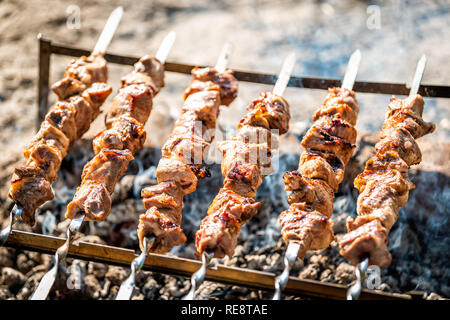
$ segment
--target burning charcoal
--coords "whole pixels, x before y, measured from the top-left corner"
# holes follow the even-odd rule
[[[111,281],[112,285],[120,285],[127,276],[128,276],[129,270],[125,269],[125,268],[113,266],[108,266],[108,271],[105,276],[107,279]]]
[[[83,278],[84,285],[84,290],[86,294],[89,298],[97,299],[101,296],[102,288],[97,278],[93,275],[88,275]]]
[[[13,259],[13,250],[5,247],[0,247],[0,266],[3,267],[12,267],[14,266]]]
[[[104,264],[95,262],[91,262],[88,264],[87,273],[89,274],[93,274],[96,278],[101,279],[103,279],[105,276],[108,270],[108,266]]]
[[[355,280],[356,279],[355,274],[355,267],[345,262],[341,262],[343,263],[340,263],[336,270],[335,275],[335,279],[337,283],[344,284],[348,284]]]
[[[146,299],[151,300],[157,299],[159,294],[160,287],[159,285],[154,278],[150,277],[148,277],[147,280],[142,288],[142,290],[144,294]]]
[[[9,290],[5,287],[0,287],[0,300],[7,300],[13,298],[13,296]]]
[[[316,264],[308,263],[305,268],[302,269],[299,275],[300,280],[301,279],[307,279],[318,280],[320,272],[320,266],[317,264]]]
[[[22,286],[25,282],[26,281],[26,277],[20,272],[12,268],[7,267],[3,267],[1,273],[0,283],[4,285],[13,293],[17,293]]]

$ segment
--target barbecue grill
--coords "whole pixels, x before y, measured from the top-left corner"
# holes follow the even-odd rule
[[[90,50],[53,43],[50,39],[38,35],[39,49],[38,106],[37,129],[48,111],[48,104],[50,63],[52,54],[76,57],[90,54]],[[205,280],[269,291],[273,291],[276,274],[219,265],[207,270]],[[137,254],[132,250],[91,243],[80,242],[71,246],[68,253],[68,257],[128,267]],[[287,294],[305,297],[339,299],[346,299],[347,286],[290,277],[284,292]],[[174,276],[189,277],[202,266],[200,262],[193,260],[149,253],[142,269]],[[52,254],[66,241],[61,238],[13,230],[4,246]],[[358,80],[354,85],[353,91],[378,94],[408,95],[410,89],[406,84],[398,83],[364,82]],[[292,76],[288,84],[291,87],[326,90],[331,87],[341,86],[341,80],[307,77],[298,77]],[[406,294],[396,294],[364,289],[361,294],[360,299],[396,299],[407,300],[421,298],[425,295],[420,292],[410,292]],[[278,75],[265,74],[235,70],[234,74],[237,80],[262,84],[275,84]],[[450,86],[421,85],[418,93],[425,97],[442,98],[450,98]],[[107,62],[123,65],[132,65],[138,61],[137,57],[112,54],[105,54]],[[165,71],[189,74],[195,66],[170,62],[165,62]]]

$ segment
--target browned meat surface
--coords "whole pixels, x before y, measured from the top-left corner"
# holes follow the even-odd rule
[[[333,211],[334,195],[343,179],[345,166],[352,155],[355,148],[356,137],[357,133],[354,127],[359,112],[358,103],[352,90],[338,88],[328,89],[328,94],[323,103],[313,117],[315,122],[305,135],[302,142],[305,152],[301,155],[297,171],[288,172],[284,175],[285,189],[289,192],[288,199],[290,208],[280,214],[279,221],[282,227],[282,236],[286,243],[294,241],[300,244],[298,257],[303,259],[307,251],[321,249],[328,247],[334,236],[329,219]]]
[[[56,83],[52,88],[61,100],[55,103],[50,109],[41,125],[40,129],[24,151],[25,165],[16,169],[13,176],[9,196],[16,203],[24,207],[22,219],[32,226],[35,222],[35,210],[44,203],[54,197],[51,187],[51,183],[56,180],[61,163],[73,143],[83,135],[89,128],[94,119],[99,115],[101,106],[112,91],[111,87],[105,83],[107,78],[106,62],[101,54],[74,59],[66,69],[64,79]]]
[[[408,167],[421,161],[421,152],[415,140],[426,134],[431,133],[434,129],[434,125],[423,121],[422,116],[424,101],[420,95],[414,95],[403,100],[392,98],[382,129],[380,142],[376,146],[377,154],[367,161],[365,169],[355,180],[354,184],[360,193],[357,203],[358,218],[354,219],[348,218],[347,223],[348,232],[340,242],[341,254],[356,266],[364,257],[369,257],[369,263],[384,267],[390,264],[391,256],[387,248],[388,234],[398,216],[398,210],[406,204],[409,192],[414,186],[408,177]]]
[[[282,236],[286,242],[296,242],[300,244],[300,250],[298,254],[299,257],[303,258],[308,250],[315,250],[328,247],[329,243],[333,240],[334,236],[332,228],[332,223],[327,216],[322,214],[318,211],[308,208],[304,202],[298,202],[291,205],[289,209],[280,214],[279,221],[282,227]]]
[[[103,149],[83,168],[82,181],[80,187],[78,187],[74,198],[67,206],[66,218],[72,219],[78,214],[85,214],[88,221],[101,221],[109,214],[111,203],[110,195],[113,191],[116,183],[121,176],[125,173],[128,164],[133,158],[131,152],[126,149],[122,151],[118,150]]]
[[[153,235],[156,239],[150,251],[157,252],[167,252],[173,247],[186,241],[186,237],[180,226],[181,221],[184,195],[194,192],[197,187],[198,179],[203,178],[202,163],[206,158],[210,144],[214,138],[214,133],[220,105],[229,105],[237,95],[237,82],[231,71],[219,72],[213,68],[193,68],[192,73],[193,80],[184,93],[184,104],[170,136],[162,148],[162,157],[155,172],[159,185],[143,189],[142,194],[147,212],[141,215],[138,230],[141,245],[144,237]]]
[[[192,82],[190,86],[186,89],[184,95],[184,100],[193,93],[200,91],[218,90],[214,87],[219,86],[220,97],[221,105],[227,106],[232,103],[237,96],[238,90],[238,81],[234,77],[232,71],[228,70],[224,72],[218,72],[215,68],[211,67],[205,68],[200,68],[196,67],[191,71],[192,77]]]
[[[287,132],[290,118],[289,105],[285,99],[270,92],[262,94],[249,105],[247,113],[238,124],[238,132],[236,136],[223,142],[218,146],[224,155],[222,162],[222,171],[224,178],[224,186],[219,192],[208,210],[208,215],[203,219],[199,230],[196,234],[196,248],[199,255],[205,252],[213,252],[215,257],[221,258],[227,255],[232,257],[242,224],[247,222],[257,213],[257,209],[260,203],[255,202],[254,198],[263,178],[271,172],[271,162],[272,148],[276,147],[278,143],[272,143],[273,137]]]
[[[108,75],[107,71],[106,62],[101,52],[97,54],[93,54],[88,57],[83,56],[77,59],[73,59],[66,68],[64,74],[64,78],[52,85],[52,89],[61,101],[71,96],[78,95],[95,83],[106,83]]]
[[[66,218],[72,219],[78,214],[86,214],[85,220],[100,221],[106,219],[111,210],[111,195],[117,182],[126,171],[128,164],[133,158],[133,154],[142,148],[146,137],[144,126],[151,112],[154,98],[164,84],[164,68],[158,60],[149,56],[144,56],[134,65],[134,70],[122,79],[122,86],[113,101],[113,105],[105,116],[106,129],[97,134],[93,142],[93,148],[96,156],[85,165],[81,184],[76,193],[73,200],[67,206]]]

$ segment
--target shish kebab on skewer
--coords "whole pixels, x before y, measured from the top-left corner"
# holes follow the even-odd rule
[[[406,99],[402,100],[395,97],[391,98],[382,128],[379,142],[375,145],[376,155],[366,162],[365,170],[354,179],[354,185],[360,192],[357,202],[357,218],[347,218],[347,232],[340,241],[340,254],[357,267],[357,282],[350,289],[347,296],[349,300],[358,298],[362,288],[362,279],[369,264],[384,267],[390,264],[391,256],[387,248],[388,238],[388,233],[397,219],[399,209],[407,203],[409,191],[415,187],[408,177],[408,170],[410,166],[420,163],[422,158],[420,149],[415,140],[434,131],[434,124],[425,122],[422,117],[424,105],[424,101],[421,95],[417,94],[424,69],[426,60],[424,55],[418,64],[410,94]]]
[[[124,12],[122,7],[118,7],[111,14],[101,34],[93,51],[89,57],[84,56],[70,62],[65,70],[63,79],[55,83],[52,88],[59,99],[48,112],[38,132],[24,151],[24,155],[27,160],[24,166],[15,167],[8,196],[16,203],[11,214],[10,226],[1,232],[0,245],[4,242],[9,235],[16,216],[20,215],[25,222],[30,225],[35,225],[35,212],[37,208],[54,197],[51,185],[56,179],[62,161],[70,148],[89,128],[91,124],[101,112],[100,108],[112,91],[111,87],[106,84],[108,74],[104,55]]]
[[[205,277],[207,264],[213,257],[221,258],[227,255],[232,257],[242,225],[247,222],[257,213],[257,209],[260,203],[255,202],[254,198],[263,178],[272,171],[271,157],[273,151],[277,150],[277,136],[284,134],[288,131],[290,118],[289,105],[282,95],[286,87],[295,64],[295,54],[291,53],[286,59],[278,80],[272,92],[264,92],[247,107],[247,112],[237,126],[238,132],[236,136],[220,143],[218,149],[224,153],[222,164],[222,171],[224,178],[224,185],[209,207],[207,216],[203,219],[199,230],[196,234],[196,251],[202,258],[202,268],[191,277],[191,291],[182,299],[189,300],[194,299],[196,290]]]
[[[145,237],[153,237],[154,241],[148,243],[150,251],[161,253],[169,251],[172,247],[185,242],[186,238],[180,226],[184,195],[194,192],[197,186],[198,180],[208,174],[202,168],[215,132],[216,123],[220,110],[220,105],[228,106],[237,97],[238,83],[231,70],[225,70],[228,59],[221,58],[218,62],[217,68],[196,68],[192,70],[193,79],[189,87],[185,90],[184,95],[185,102],[180,115],[169,138],[162,149],[162,157],[156,170],[158,185],[144,188],[141,193],[146,211],[139,219],[138,234],[142,251],[148,250],[143,246]],[[225,48],[223,56],[227,56],[229,49]]]
[[[81,184],[78,188],[73,199],[67,206],[66,218],[72,219],[68,232],[66,243],[59,249],[54,257],[57,265],[60,260],[64,259],[75,234],[79,229],[84,220],[93,221],[101,221],[107,218],[111,209],[111,200],[110,196],[114,190],[114,186],[126,170],[129,162],[134,159],[132,155],[143,147],[146,137],[144,126],[152,110],[153,99],[160,91],[164,84],[164,63],[175,39],[175,33],[171,32],[165,37],[156,56],[152,57],[147,55],[141,58],[134,66],[134,70],[121,79],[122,85],[113,101],[112,106],[105,116],[106,129],[97,134],[93,141],[93,148],[96,156],[84,166]],[[46,299],[56,276],[58,270],[52,267],[41,281],[32,299]]]
[[[282,228],[281,232],[284,240],[288,246],[284,260],[285,268],[283,272],[275,281],[275,293],[273,299],[278,301],[281,297],[281,292],[287,284],[290,268],[297,258],[304,259],[307,251],[327,248],[334,238],[330,217],[333,211],[334,193],[338,191],[338,186],[343,180],[345,167],[352,155],[355,148],[357,132],[355,127],[359,110],[355,94],[351,89],[355,80],[361,57],[360,51],[358,49],[350,58],[345,77],[341,88],[330,88],[324,102],[312,117],[315,122],[305,135],[301,144],[305,150],[300,157],[298,169],[292,172],[286,172],[284,176],[285,188],[290,193],[288,197],[290,208],[280,214],[279,219]]]
[[[194,192],[199,178],[203,178],[206,174],[201,169],[214,135],[217,120],[220,110],[220,105],[228,106],[237,96],[238,84],[231,71],[226,69],[231,51],[231,45],[228,43],[224,46],[215,68],[196,68],[192,70],[193,79],[189,87],[185,90],[184,97],[185,102],[169,138],[162,149],[162,157],[156,171],[158,184],[141,190],[146,212],[140,218],[138,232],[142,253],[132,263],[130,276],[123,282],[115,300],[129,300],[133,292],[136,273],[142,266],[149,251],[162,253],[167,251],[174,246],[185,242],[186,238],[180,226],[184,195]]]

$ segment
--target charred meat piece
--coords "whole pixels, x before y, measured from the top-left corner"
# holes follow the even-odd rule
[[[88,56],[90,57],[83,56],[77,59],[73,59],[66,68],[64,74],[64,78],[60,81],[57,82],[51,87],[60,100],[64,100],[71,96],[78,95],[80,94],[95,83],[107,83],[108,74],[106,65],[106,61],[102,53],[98,53]]]
[[[78,188],[74,198],[67,207],[66,218],[73,219],[77,214],[81,213],[86,215],[86,220],[91,221],[101,221],[109,215],[111,204],[110,194],[114,191],[114,187],[121,176],[125,173],[128,163],[134,158],[129,150],[117,150],[103,149],[83,168],[82,180],[81,184]]]
[[[185,100],[192,94],[201,91],[218,90],[220,93],[220,97],[221,105],[227,106],[231,104],[237,96],[238,88],[238,82],[233,75],[232,70],[227,70],[224,72],[220,72],[211,67],[205,68],[200,68],[196,67],[191,71],[192,77],[191,85],[185,90],[184,95]]]

